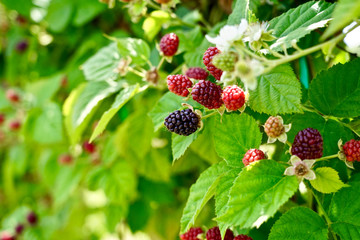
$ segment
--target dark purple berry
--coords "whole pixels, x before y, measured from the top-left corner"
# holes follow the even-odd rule
[[[206,80],[208,76],[208,72],[202,68],[198,67],[192,67],[187,70],[185,74],[187,77],[192,78],[198,80]]]
[[[291,148],[291,154],[294,155],[298,156],[301,160],[308,159],[314,159],[321,158],[323,154],[323,139],[319,131],[315,129],[311,128],[306,128],[298,133],[295,137],[293,144]]]
[[[198,129],[200,121],[200,117],[194,112],[190,109],[185,109],[187,110],[177,110],[169,114],[165,119],[164,124],[170,132],[173,132],[177,134],[187,136],[193,133]]]
[[[21,53],[25,52],[28,48],[29,45],[27,40],[22,40],[16,44],[16,51],[20,53]]]
[[[34,212],[30,212],[27,216],[27,220],[30,225],[36,225],[38,221],[38,217],[37,216]]]
[[[200,80],[192,89],[191,93],[193,100],[194,100],[201,104],[209,109],[216,109],[221,107],[223,103],[222,98],[222,91],[221,87],[209,81],[204,80]]]

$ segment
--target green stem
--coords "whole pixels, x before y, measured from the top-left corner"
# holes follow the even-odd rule
[[[155,9],[160,10],[162,10],[161,7],[154,3],[150,0],[146,2],[148,3],[148,5]]]
[[[291,148],[292,147],[292,143],[291,143],[288,141],[286,141],[286,144]]]
[[[333,154],[335,155],[326,156],[315,160],[317,161],[321,161],[331,159],[339,157],[338,156],[338,154]]]
[[[157,67],[157,70],[159,70],[163,64],[165,59],[165,57],[163,56],[160,61]]]
[[[143,78],[144,76],[145,78],[145,74],[139,71],[134,69],[134,68],[129,67],[128,70],[133,73]]]
[[[219,113],[216,111],[214,111],[206,115],[201,117],[201,119],[205,119],[211,116],[217,114],[215,113]]]
[[[323,207],[321,202],[317,195],[312,191],[311,187],[307,184],[308,190],[311,192],[315,199],[318,205],[318,207],[321,211],[329,227],[329,230],[332,235],[333,239],[336,240],[337,240],[336,234],[332,231],[330,227],[332,223],[328,215]]]
[[[176,69],[172,71],[169,75],[174,75],[178,73],[182,68],[184,64],[185,63],[183,63],[179,65]]]

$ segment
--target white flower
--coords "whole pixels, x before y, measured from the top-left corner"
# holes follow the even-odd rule
[[[295,175],[301,179],[301,180],[304,178],[308,180],[314,180],[316,177],[315,172],[312,170],[311,169],[313,165],[315,162],[315,160],[302,160],[298,157],[295,155],[293,155],[290,160],[292,166],[287,168],[284,173],[285,175],[289,175],[290,176]]]
[[[243,82],[246,89],[255,90],[257,86],[257,77],[261,75],[262,74],[264,70],[264,65],[263,67],[262,63],[255,59],[252,59],[248,61],[238,61],[235,66],[235,70],[237,75],[241,80]]]
[[[354,22],[352,23],[343,29],[343,33],[347,33],[343,41],[347,46],[347,50],[352,53],[357,54],[358,57],[360,57],[360,26],[357,27],[350,32],[348,31],[350,30],[358,23]]]
[[[248,42],[259,41],[261,38],[262,34],[267,32],[267,29],[269,26],[268,22],[258,23],[258,22],[249,26],[248,29],[247,34],[246,32],[247,37],[244,38],[244,42]]]
[[[211,37],[208,35],[206,35],[206,39],[211,43],[215,44],[218,49],[222,51],[227,51],[235,41],[241,40],[248,27],[248,23],[246,19],[242,19],[240,24],[238,25],[226,25],[219,30],[219,35],[215,37]]]

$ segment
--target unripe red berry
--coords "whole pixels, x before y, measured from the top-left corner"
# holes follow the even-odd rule
[[[222,99],[225,105],[225,106],[228,110],[235,111],[243,107],[245,103],[245,94],[243,90],[239,87],[235,85],[231,86],[227,86],[223,91],[222,95]]]
[[[4,233],[1,233],[1,238],[0,239],[3,240],[15,240],[15,236],[12,236],[6,232],[2,232]]]
[[[266,156],[264,152],[258,149],[251,149],[247,151],[242,160],[245,166],[247,166],[251,163],[256,161],[261,160],[266,158]]]
[[[199,227],[195,227],[197,228],[190,228],[190,230],[184,234],[183,233],[180,237],[181,240],[199,240],[201,239],[197,237],[198,235],[203,233],[203,230]]]
[[[208,72],[202,68],[198,67],[192,67],[187,70],[185,74],[187,77],[192,78],[198,80],[206,80],[208,76]]]
[[[216,80],[220,80],[223,72],[222,70],[217,68],[212,64],[212,60],[214,56],[220,53],[220,51],[218,48],[214,47],[209,47],[205,52],[203,58],[203,62],[205,65],[208,71],[214,76]]]
[[[70,154],[66,153],[67,154],[63,154],[58,157],[58,162],[63,165],[68,165],[72,163],[73,162],[73,158]]]
[[[178,49],[179,41],[179,40],[178,36],[174,33],[170,33],[168,34],[167,34],[162,37],[159,46],[160,44],[160,50],[163,52],[164,56],[171,56],[175,55]]]
[[[2,125],[5,121],[5,114],[0,114],[0,125]]]
[[[86,140],[83,144],[83,148],[86,152],[90,153],[90,154],[95,152],[96,151],[96,147],[94,143],[91,143],[87,141]]]
[[[236,236],[233,240],[254,240],[252,238],[246,235],[241,234],[241,235]]]
[[[38,220],[38,219],[37,215],[33,212],[30,212],[27,216],[27,220],[29,224],[33,226],[37,224]]]
[[[185,97],[188,96],[189,93],[188,88],[191,88],[193,83],[192,83],[188,77],[178,74],[180,75],[169,75],[167,78],[167,82],[168,88],[169,90],[177,95]]]
[[[9,129],[12,131],[16,131],[20,129],[21,127],[21,122],[18,120],[14,120],[10,122],[9,125]]]
[[[343,151],[346,157],[346,160],[350,162],[356,161],[360,161],[360,140],[358,141],[357,141],[353,139],[347,142],[343,145]]]
[[[20,98],[17,92],[12,89],[8,89],[6,92],[6,97],[10,102],[14,103],[18,103],[20,100]]]

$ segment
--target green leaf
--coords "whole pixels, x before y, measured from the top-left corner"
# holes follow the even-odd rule
[[[58,32],[62,32],[67,27],[71,20],[73,14],[75,10],[75,6],[73,1],[69,0],[52,0],[47,10],[47,14],[45,18],[49,26],[48,26],[51,31],[58,33]]]
[[[276,50],[281,50],[283,44],[288,48],[292,46],[291,42],[294,40],[298,40],[308,34],[312,31],[316,29],[324,27],[331,19],[331,14],[335,6],[334,4],[328,3],[324,1],[311,1],[296,7],[298,8],[291,9],[285,13],[273,19],[269,23],[269,31],[270,29],[274,30],[274,35],[278,38],[270,47],[271,49]]]
[[[262,135],[256,122],[252,117],[244,113],[240,115],[236,113],[231,114],[224,114],[221,120],[218,118],[214,119],[212,129],[214,138],[215,148],[219,156],[225,159],[228,164],[232,166],[239,167],[243,167],[242,159],[244,155],[249,149],[254,148],[258,148],[261,143]]]
[[[333,197],[330,205],[329,216],[332,222],[331,226],[332,230],[340,236],[342,240],[350,240],[359,239],[360,235],[360,203],[358,199],[360,195],[360,182],[352,182],[350,187],[341,189],[339,192],[335,193]]]
[[[73,21],[74,26],[78,27],[82,26],[91,20],[95,17],[100,13],[106,9],[106,5],[103,4],[98,1],[78,0],[76,3],[76,12]]]
[[[266,113],[274,116],[280,114],[302,112],[300,103],[301,97],[301,86],[294,73],[290,66],[286,65],[282,65],[275,68],[270,72],[266,74],[259,77],[258,81],[258,85],[256,90],[250,92],[249,106],[255,111],[262,113]]]
[[[360,59],[358,58],[345,64],[338,64],[326,71],[323,71],[317,75],[315,79],[311,83],[309,92],[311,104],[322,113],[328,115],[339,117],[356,117],[360,115],[360,108],[358,107],[360,104],[360,80],[358,70],[360,67]]]
[[[181,108],[181,103],[187,103],[194,107],[199,107],[200,105],[196,102],[191,99],[190,100],[186,100],[182,97],[170,92],[165,93],[163,96],[149,113],[148,115],[150,116],[154,124],[155,131],[156,131],[161,128],[160,127],[164,126],[164,119],[172,112]]]
[[[151,12],[150,16],[145,19],[143,25],[142,24],[142,28],[144,31],[145,35],[150,41],[154,39],[154,37],[158,34],[161,29],[163,24],[170,20],[170,14],[164,11],[160,10],[156,10],[156,11]]]
[[[84,73],[86,80],[93,81],[102,81],[110,79],[111,80],[115,80],[119,74],[114,71],[117,67],[119,63],[121,57],[118,51],[116,43],[112,43],[107,46],[100,49],[95,55],[90,58],[82,65],[82,69]]]
[[[52,144],[60,142],[63,140],[62,116],[61,110],[59,105],[55,103],[48,103],[43,107],[41,112],[35,120],[32,131],[32,135],[33,139],[39,143],[48,144]]]
[[[134,96],[139,92],[139,85],[137,84],[123,89],[116,97],[113,104],[112,105],[106,112],[104,112],[91,136],[90,141],[92,141],[103,132],[106,127],[110,121],[119,110]]]
[[[46,103],[46,102],[51,100],[51,99],[59,89],[61,86],[61,80],[63,76],[64,75],[60,74],[43,80],[32,82],[26,86],[26,92],[33,94],[34,97],[36,102],[36,105],[41,105]]]
[[[90,188],[94,190],[99,189],[103,189],[107,197],[111,203],[122,204],[127,203],[135,198],[136,194],[137,182],[137,178],[132,167],[131,168],[130,164],[123,160],[120,160],[107,169],[107,167],[99,168],[93,170],[88,177],[88,181]]]
[[[231,226],[239,226],[243,228],[250,228],[254,226],[258,226],[274,215],[279,208],[294,194],[298,188],[298,181],[296,176],[284,176],[285,167],[281,164],[272,160],[261,160],[243,169],[243,170],[236,179],[233,186],[230,191],[230,198],[228,204],[228,208],[225,214],[217,218],[217,220]]]
[[[269,240],[301,240],[305,239],[310,240],[327,240],[328,229],[326,224],[322,218],[316,213],[309,208],[301,207],[292,208],[292,209],[282,215],[280,219],[276,221],[272,228],[269,236]]]
[[[236,178],[241,171],[241,169],[239,168],[235,168],[222,175],[221,177],[217,187],[216,186],[215,201],[215,212],[218,217],[226,213],[226,212],[228,208],[227,204],[229,199],[230,191]],[[218,222],[218,224],[222,237],[224,237],[226,231],[229,226],[226,224],[222,222]]]
[[[339,31],[341,30],[353,21],[359,18],[360,16],[360,3],[359,1],[349,0],[339,0],[336,6],[332,15],[333,19],[325,32],[323,36],[323,38],[327,38]]]
[[[194,133],[188,136],[183,136],[175,134],[172,134],[172,147],[173,161],[175,161],[180,158],[184,154],[187,149],[196,138],[197,138],[198,134],[197,132]]]
[[[220,163],[213,165],[203,172],[197,180],[195,184],[194,183],[190,189],[190,194],[182,215],[181,222],[181,233],[186,232],[189,228],[195,224],[195,221],[200,212],[205,205],[211,198],[215,194],[216,188],[220,180],[222,175],[225,174],[228,168],[224,162],[220,162]]]
[[[150,56],[150,48],[148,44],[143,40],[142,39],[126,38],[119,38],[121,39],[117,39],[117,44],[118,50],[122,56],[128,56],[132,59],[132,63],[136,64],[141,65],[146,63]]]
[[[229,16],[227,23],[227,25],[233,25],[240,24],[241,19],[247,19],[248,21],[249,15],[249,0],[236,0],[235,6],[232,13]]]
[[[114,82],[108,82],[102,81],[104,82],[89,82],[76,100],[76,101],[73,107],[72,116],[72,124],[75,128],[81,125],[81,124],[85,119],[98,104],[102,100],[108,97],[119,90],[122,86],[118,83]]]
[[[336,192],[343,187],[347,186],[347,185],[343,183],[340,179],[337,171],[329,167],[320,167],[315,170],[316,178],[316,179],[310,181],[311,185],[318,191],[324,193],[332,193]]]

